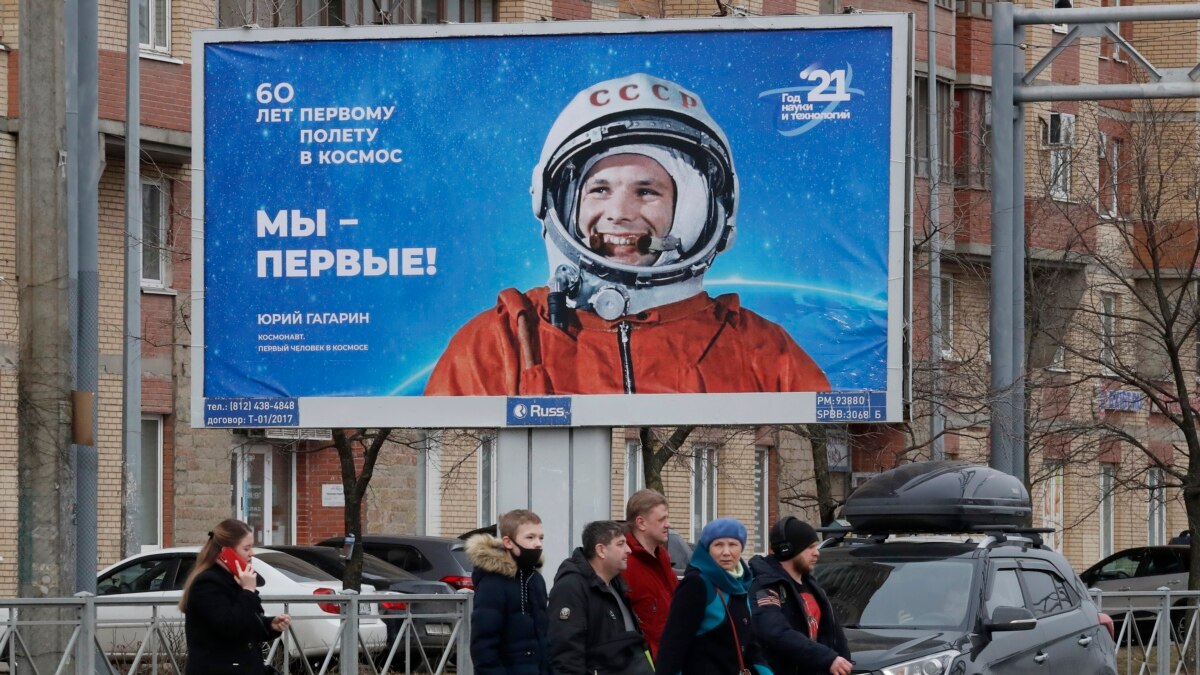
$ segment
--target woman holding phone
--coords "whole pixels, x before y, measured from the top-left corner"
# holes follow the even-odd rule
[[[249,562],[253,555],[253,531],[245,522],[227,518],[215,526],[201,550],[184,587],[179,607],[185,615],[185,631],[188,654],[186,675],[222,675],[247,674],[260,675],[266,672],[261,649],[262,643],[278,637],[290,625],[290,617],[285,614],[266,617],[257,590],[257,576]]]

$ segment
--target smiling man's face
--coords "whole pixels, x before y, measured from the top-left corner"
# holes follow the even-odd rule
[[[670,174],[655,160],[640,154],[620,154],[607,157],[596,163],[584,178],[579,209],[579,225],[585,244],[610,260],[631,265],[645,266],[653,263],[659,253],[649,251],[638,243],[646,237],[662,238],[669,233],[674,218],[675,186]]]

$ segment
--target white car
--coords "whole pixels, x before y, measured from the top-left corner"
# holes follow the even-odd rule
[[[153,633],[157,648],[146,645],[146,653],[157,652],[160,660],[169,652],[179,658],[186,652],[183,635],[183,616],[177,606],[185,582],[195,562],[199,546],[164,549],[132,556],[99,572],[97,584],[97,640],[107,655],[120,658],[132,658]],[[338,603],[294,602],[286,604],[272,599],[284,596],[316,596],[335,595],[343,589],[340,580],[302,560],[278,551],[262,550],[257,552],[251,563],[259,577],[259,591],[267,615],[286,613],[293,618],[289,654],[322,658],[337,641],[341,628]],[[368,647],[385,644],[387,630],[374,603],[360,603],[359,634]],[[364,584],[362,593],[373,593],[375,588]],[[110,604],[108,598],[119,599],[120,603]]]

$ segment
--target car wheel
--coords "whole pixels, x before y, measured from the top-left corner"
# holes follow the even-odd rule
[[[1194,621],[1192,617],[1197,611],[1195,607],[1189,607],[1186,601],[1181,601],[1174,606],[1170,615],[1172,636],[1176,643],[1183,644],[1186,640],[1189,628]]]

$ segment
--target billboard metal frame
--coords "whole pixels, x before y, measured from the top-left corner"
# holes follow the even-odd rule
[[[192,345],[191,410],[193,427],[205,427],[206,400],[204,395],[205,309],[205,48],[210,44],[409,40],[469,37],[555,36],[653,33],[702,33],[775,30],[883,28],[891,31],[891,86],[894,93],[889,112],[894,125],[903,122],[904,134],[891,134],[889,180],[886,383],[886,414],[875,422],[900,422],[906,418],[911,386],[910,339],[913,164],[912,160],[914,28],[911,15],[895,13],[837,15],[507,23],[490,23],[259,29],[251,27],[195,31],[192,49],[192,176]],[[810,392],[787,393],[574,395],[570,427],[612,426],[618,411],[622,425],[811,423],[817,421],[796,411],[813,410],[818,394]],[[453,397],[453,405],[443,396],[398,396],[390,397],[298,397],[298,427],[506,427],[506,396]],[[267,420],[235,425],[248,428],[288,426],[287,421]]]

